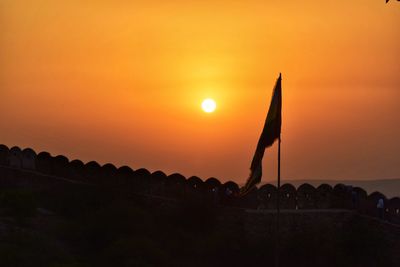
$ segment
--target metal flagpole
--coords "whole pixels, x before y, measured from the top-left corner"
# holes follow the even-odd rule
[[[280,150],[281,144],[281,134],[279,134],[278,145],[278,163],[277,182],[277,222],[276,229],[277,227],[276,238],[276,265],[277,267],[279,266],[280,238],[280,220],[279,222],[280,216],[280,154],[281,148]]]

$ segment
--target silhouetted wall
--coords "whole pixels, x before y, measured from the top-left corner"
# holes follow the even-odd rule
[[[52,158],[49,152],[41,152],[37,155],[36,160],[36,170],[42,173],[46,174],[51,175],[53,167],[52,166]]]
[[[398,197],[394,197],[388,201],[387,207],[387,211],[386,215],[388,220],[394,223],[399,224],[400,224],[400,198]]]
[[[167,175],[163,172],[159,170],[154,172],[150,175],[151,183],[151,193],[156,195],[163,196],[165,195],[165,188],[167,179]]]
[[[116,180],[117,173],[117,169],[113,164],[109,163],[107,163],[101,167],[99,175],[99,182],[104,185],[111,184],[109,183],[114,183]]]
[[[133,169],[127,166],[123,166],[117,169],[116,180],[116,185],[118,186],[122,186],[129,187],[133,185],[134,173]]]
[[[297,205],[298,209],[312,209],[316,208],[315,201],[316,203],[316,189],[311,185],[307,183],[305,183],[300,186],[297,191]]]
[[[0,165],[8,166],[9,164],[9,149],[8,147],[4,145],[0,145]]]
[[[186,179],[183,175],[176,173],[175,173],[168,176],[166,184],[166,196],[176,198],[182,197],[184,192],[184,188]]]
[[[69,171],[69,161],[67,157],[60,155],[58,155],[52,159],[52,169],[51,173],[52,175],[65,178],[68,177]]]
[[[264,184],[266,185],[261,186],[259,190],[258,191],[258,199],[260,204],[258,208],[261,209],[275,209],[277,204],[277,189],[274,185],[268,184]]]
[[[175,173],[168,176],[162,171],[157,171],[150,173],[147,169],[141,168],[135,171],[127,166],[117,167],[109,163],[102,166],[95,161],[91,161],[85,164],[79,160],[69,161],[67,157],[60,155],[53,157],[47,152],[41,152],[37,155],[34,150],[27,148],[23,150],[15,146],[10,149],[4,145],[0,145],[0,185],[4,187],[11,186],[47,186],[52,184],[73,182],[84,183],[111,188],[116,188],[130,192],[160,196],[175,199],[193,199],[211,202],[215,204],[253,209],[276,209],[278,195],[281,209],[351,209],[370,216],[378,217],[377,202],[382,198],[384,202],[384,218],[391,222],[400,224],[400,197],[388,199],[381,192],[374,192],[369,195],[361,188],[337,184],[333,188],[329,185],[322,184],[316,188],[309,184],[302,184],[296,189],[292,184],[285,184],[281,186],[278,194],[277,189],[273,184],[264,184],[259,188],[255,188],[245,196],[239,198],[239,187],[235,182],[229,181],[222,184],[217,178],[211,177],[204,181],[200,177],[194,176],[187,179],[179,173]]]
[[[22,168],[24,169],[35,170],[36,168],[36,155],[35,151],[29,148],[22,150]]]
[[[321,184],[316,190],[316,208],[324,209],[331,208],[332,198],[332,193],[333,189],[330,185],[326,184]]]
[[[280,201],[280,207],[283,209],[296,209],[296,205],[297,191],[295,187],[293,185],[289,184],[285,184],[281,186],[279,191]]]
[[[84,165],[82,161],[78,160],[74,160],[69,163],[68,172],[68,178],[70,179],[74,179],[78,181],[83,181],[87,180],[85,178]]]
[[[8,159],[9,166],[16,168],[22,168],[22,152],[20,148],[15,146],[10,149]]]

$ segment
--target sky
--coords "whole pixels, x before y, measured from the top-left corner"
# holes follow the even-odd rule
[[[373,0],[299,1],[224,0],[216,1],[151,0],[141,1],[71,0],[67,1],[39,0],[0,0],[0,142],[8,146],[31,147],[37,152],[44,151],[87,162],[96,159],[101,165],[110,162],[117,166],[128,165],[134,169],[146,168],[150,171],[162,170],[167,174],[178,172],[188,177],[195,175],[204,179],[211,177],[243,183],[249,175],[250,163],[267,113],[274,84],[281,71],[283,94],[281,164],[282,179],[367,179],[400,178],[400,3],[396,1]],[[263,181],[274,181],[277,173],[277,144],[266,150],[263,162]],[[200,108],[204,98],[213,98],[218,104],[214,113],[205,113]]]

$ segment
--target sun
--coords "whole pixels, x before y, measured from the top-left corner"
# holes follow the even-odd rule
[[[211,113],[215,111],[216,107],[216,103],[213,99],[209,98],[205,99],[204,99],[201,105],[202,108],[204,112],[209,113]]]

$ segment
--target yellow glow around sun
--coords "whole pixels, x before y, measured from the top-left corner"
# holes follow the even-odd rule
[[[214,112],[216,108],[216,102],[212,99],[208,98],[204,100],[203,101],[201,105],[202,108],[204,112],[209,113]]]

